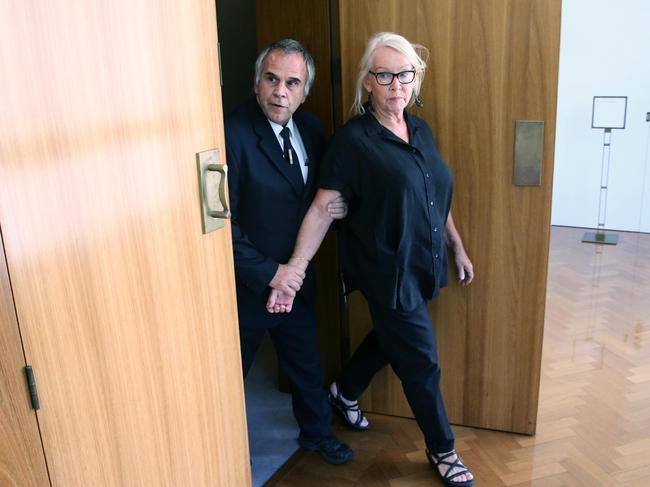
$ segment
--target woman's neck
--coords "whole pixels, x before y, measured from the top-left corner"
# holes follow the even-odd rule
[[[394,112],[382,111],[372,107],[372,112],[380,123],[388,128],[392,126],[398,127],[405,124],[404,111],[400,111],[399,113]]]
[[[376,111],[373,106],[371,112],[380,124],[389,130],[398,137],[408,143],[409,142],[408,129],[404,116],[404,111],[397,113]]]

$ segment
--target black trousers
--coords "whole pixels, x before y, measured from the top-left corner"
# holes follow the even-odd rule
[[[424,435],[427,446],[432,452],[439,453],[451,451],[454,447],[454,437],[449,424],[439,387],[441,373],[438,361],[435,337],[426,301],[412,311],[406,312],[387,308],[375,302],[369,301],[369,307],[373,322],[373,329],[354,353],[337,382],[344,397],[351,400],[356,400],[368,386],[375,374],[389,363],[401,381],[404,392],[416,420]]]
[[[261,326],[257,323],[240,323],[240,341],[244,378],[247,375],[264,335],[268,331],[274,345],[280,366],[287,376],[291,384],[292,394],[292,408],[302,436],[314,440],[331,435],[331,409],[327,400],[327,394],[323,386],[323,374],[320,362],[320,352],[317,333],[315,312],[312,306],[297,298],[294,303],[293,309],[288,315],[278,315],[279,322],[268,328]]]

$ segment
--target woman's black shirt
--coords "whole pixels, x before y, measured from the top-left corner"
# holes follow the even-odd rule
[[[374,299],[390,309],[411,310],[424,301],[436,297],[447,282],[447,262],[444,232],[452,196],[453,180],[450,170],[440,155],[429,127],[421,118],[405,113],[411,143],[406,143],[380,124],[371,112],[367,112],[347,122],[333,137],[322,162],[319,188],[339,190],[349,202],[349,214],[340,227],[341,261],[348,290],[359,289],[370,299]]]

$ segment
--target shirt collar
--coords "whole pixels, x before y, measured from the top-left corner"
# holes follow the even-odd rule
[[[272,129],[276,136],[277,137],[281,139],[280,132],[285,127],[281,125],[274,122],[269,119],[267,119]],[[295,125],[293,119],[294,118],[290,118],[286,125],[290,130],[291,134],[295,134]]]
[[[368,105],[365,112],[360,116],[365,119],[365,127],[367,135],[372,135],[374,134],[388,136],[392,135],[389,130],[384,127],[375,117],[371,112],[371,109]],[[411,138],[410,145],[417,145],[414,144],[419,127],[417,122],[417,118],[414,118],[404,109],[404,116]],[[397,137],[393,136],[395,140],[399,142]],[[405,145],[407,143],[402,141]]]

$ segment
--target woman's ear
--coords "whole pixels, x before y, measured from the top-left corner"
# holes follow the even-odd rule
[[[371,76],[367,74],[363,80],[363,86],[364,88],[369,94],[372,93],[372,83],[370,77]]]

